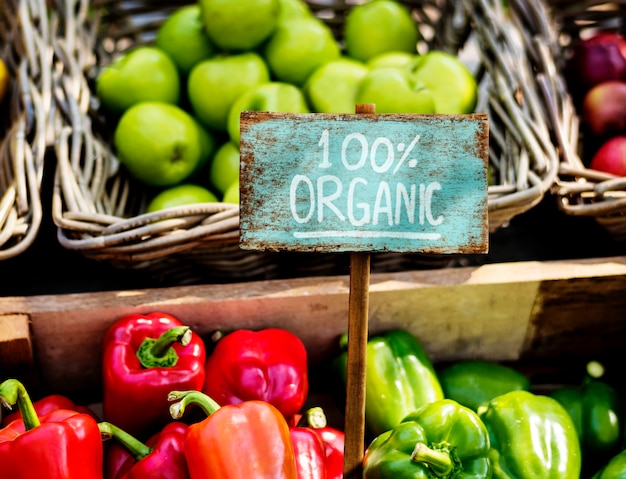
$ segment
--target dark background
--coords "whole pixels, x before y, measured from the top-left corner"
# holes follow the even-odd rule
[[[129,269],[116,269],[108,264],[86,258],[75,252],[64,249],[57,241],[56,228],[52,221],[50,210],[51,184],[52,169],[44,174],[44,185],[42,191],[44,218],[37,238],[27,251],[11,259],[0,262],[0,296],[19,296],[72,293],[177,286],[165,277],[157,278],[141,271]],[[547,195],[541,203],[525,213],[513,218],[509,226],[500,229],[490,236],[489,254],[454,258],[449,267],[532,260],[553,260],[610,257],[625,254],[626,247],[616,244],[606,231],[591,218],[567,216],[558,210],[555,197]],[[205,280],[194,280],[195,284],[215,282],[209,278]]]

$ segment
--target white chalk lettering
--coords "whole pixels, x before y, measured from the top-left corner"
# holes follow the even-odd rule
[[[441,186],[440,183],[435,181],[428,184],[426,188],[426,192],[424,200],[425,209],[427,220],[429,224],[435,226],[440,225],[443,221],[443,217],[441,214],[436,220],[432,215],[432,211],[430,207],[432,200],[433,190],[441,190]]]
[[[345,217],[333,202],[341,196],[342,186],[341,180],[337,177],[332,175],[325,175],[317,178],[317,186],[318,216],[318,220],[321,224],[324,219],[324,207],[329,208],[336,215],[339,220],[344,221]],[[327,183],[332,183],[336,185],[336,189],[328,194],[324,194],[324,185]]]
[[[384,173],[388,171],[391,167],[394,161],[394,148],[392,142],[388,138],[384,137],[377,137],[373,143],[371,149],[370,158],[371,156],[371,165],[373,170],[377,173]],[[378,152],[378,149],[381,145],[385,147],[387,155],[382,165],[378,165],[376,161],[376,156]]]
[[[361,226],[369,223],[370,219],[370,208],[368,203],[362,202],[357,203],[356,205],[363,213],[361,219],[357,220],[354,215],[354,203],[355,189],[357,184],[367,185],[367,180],[358,177],[351,180],[348,190],[347,207],[347,215],[350,222],[353,226]]]
[[[320,138],[318,145],[323,147],[323,152],[322,161],[319,165],[319,168],[330,168],[332,165],[329,160],[329,129],[324,129]]]
[[[379,224],[379,216],[386,214],[387,216],[387,224],[391,226],[393,225],[393,218],[391,202],[391,194],[388,183],[385,181],[381,181],[377,190],[373,213],[373,224]]]
[[[360,177],[352,178],[346,189],[339,177],[332,175],[323,175],[314,180],[304,175],[298,174],[293,177],[290,187],[290,208],[292,216],[298,224],[310,223],[315,217],[319,224],[348,221],[352,226],[358,227],[368,225],[383,225],[394,226],[404,223],[434,226],[442,224],[444,220],[444,215],[435,216],[432,208],[435,192],[442,189],[440,182],[405,184],[401,182],[392,183],[381,181],[371,189],[367,179]]]
[[[308,223],[312,217],[315,209],[315,193],[313,184],[307,176],[303,175],[295,175],[290,186],[290,207],[292,215],[296,222],[301,223]],[[300,217],[297,211],[296,204],[298,185],[303,182],[308,187],[309,197],[309,211],[305,217]]]
[[[421,182],[397,174],[400,169],[417,167],[419,161],[411,156],[420,141],[420,135],[415,135],[408,144],[400,142],[396,145],[387,136],[376,136],[371,143],[364,134],[356,132],[345,135],[341,144],[341,155],[331,154],[331,129],[323,129],[318,142],[321,152],[317,165],[319,173],[297,174],[292,178],[289,193],[291,215],[298,224],[315,224],[318,231],[300,232],[307,235],[325,234],[325,230],[339,232],[345,230],[336,228],[341,223],[360,229],[354,234],[397,235],[415,238],[430,235],[441,236],[437,232],[373,231],[366,232],[363,228],[374,226],[392,228],[405,223],[431,227],[441,225],[445,217],[433,210],[436,193],[443,189],[439,181]],[[340,158],[344,175],[322,174],[323,170],[334,168],[331,158]]]
[[[410,185],[410,195],[406,187],[403,183],[398,183],[396,190],[396,203],[395,216],[394,220],[395,224],[401,224],[402,208],[403,204],[407,215],[407,219],[410,224],[414,224],[415,218],[416,184]]]
[[[364,166],[367,159],[369,151],[369,147],[367,139],[362,133],[351,133],[345,137],[342,144],[341,158],[345,168],[350,171],[356,170]],[[356,163],[352,164],[348,162],[348,154],[347,154],[349,145],[352,140],[356,140],[360,143],[361,151],[359,160]]]

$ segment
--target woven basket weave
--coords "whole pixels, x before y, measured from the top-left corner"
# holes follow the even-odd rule
[[[558,176],[553,189],[561,212],[574,217],[590,217],[596,220],[618,244],[626,243],[626,178],[617,177],[587,168],[591,148],[585,148],[585,135],[572,94],[568,91],[565,73],[565,65],[571,49],[577,40],[588,36],[595,30],[611,30],[626,34],[626,0],[609,2],[593,0],[582,1],[562,0],[548,0],[544,9],[544,20],[529,22],[527,26],[543,43],[552,45],[549,51],[557,70],[550,72],[550,79],[543,78],[546,103],[551,111],[551,122],[561,161]]]
[[[4,0],[0,13],[0,57],[6,66],[11,79],[9,90],[0,108],[0,220],[0,260],[12,258],[26,250],[36,238],[43,216],[40,194],[43,172],[44,157],[50,142],[50,117],[52,110],[52,52],[50,46],[50,33],[45,0]]]
[[[295,261],[291,255],[244,252],[238,248],[239,207],[226,204],[202,204],[147,214],[143,213],[146,202],[145,192],[120,167],[110,144],[110,131],[100,117],[93,87],[98,71],[127,49],[153,40],[158,25],[182,3],[162,0],[123,2],[112,0],[56,0],[59,28],[53,42],[58,64],[56,142],[57,171],[53,199],[53,218],[58,228],[58,239],[64,247],[88,257],[124,268],[141,268],[179,281],[212,280],[232,281],[304,274],[332,274],[345,268],[344,260],[337,255],[319,256],[309,259],[302,255]],[[517,31],[518,25],[500,5],[498,0],[425,0],[402,2],[409,5],[422,28],[421,50],[436,48],[473,58],[475,72],[480,81],[479,104],[476,111],[489,113],[490,127],[490,160],[495,176],[488,192],[489,226],[492,232],[507,225],[510,220],[540,202],[557,177],[558,158],[550,138],[550,128],[530,66],[523,32]],[[372,270],[442,265],[449,264],[449,258],[424,258],[419,255],[377,255],[372,261]],[[339,35],[349,4],[344,1],[310,1],[309,7]]]

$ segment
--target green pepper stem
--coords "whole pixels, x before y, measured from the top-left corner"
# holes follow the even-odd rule
[[[429,448],[425,443],[417,443],[411,456],[412,461],[423,463],[428,466],[428,467],[436,477],[448,477],[452,471],[454,467],[450,454],[444,451],[436,450]]]
[[[178,326],[165,331],[158,339],[146,338],[139,347],[136,354],[142,366],[146,368],[155,367],[173,367],[179,358],[172,346],[175,342],[185,346],[190,343],[192,334],[191,329],[187,326]]]
[[[9,379],[0,384],[0,403],[6,407],[11,409],[17,402],[26,431],[30,430],[40,425],[40,421],[32,402],[23,384],[19,381],[15,379]]]
[[[306,427],[310,427],[315,429],[319,429],[323,428],[327,426],[327,418],[324,411],[322,407],[316,406],[318,407],[312,407],[306,410],[298,422],[298,426]]]
[[[605,371],[603,364],[598,361],[592,360],[587,363],[586,368],[586,372],[587,378],[592,379],[599,379],[603,376]]]
[[[143,443],[133,436],[116,426],[108,422],[99,422],[98,426],[103,439],[108,439],[113,438],[123,446],[132,456],[137,461],[138,461],[149,455],[152,450],[153,449]]]
[[[347,351],[348,347],[348,334],[346,333],[342,333],[339,339],[339,346],[342,352],[343,351]]]
[[[221,406],[215,401],[207,395],[198,391],[191,390],[189,391],[171,391],[168,395],[168,401],[179,401],[170,405],[169,411],[173,419],[179,419],[183,416],[186,409],[190,404],[198,405],[208,416],[217,411]]]

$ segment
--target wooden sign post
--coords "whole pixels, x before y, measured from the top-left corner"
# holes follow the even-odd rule
[[[351,252],[345,430],[346,435],[344,478],[361,478],[365,444],[365,383],[370,271],[370,252],[416,252],[438,254],[463,253],[486,253],[488,249],[487,188],[488,124],[486,114],[444,115],[375,114],[375,105],[357,105],[356,114],[298,114],[246,111],[241,113],[240,170],[240,248],[249,250],[308,252]]]

